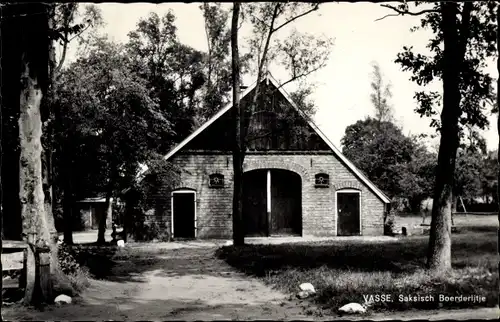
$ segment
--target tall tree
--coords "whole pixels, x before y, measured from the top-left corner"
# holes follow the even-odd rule
[[[251,49],[251,54],[256,62],[256,72],[257,78],[249,108],[249,114],[253,115],[256,111],[259,100],[262,96],[261,87],[264,77],[269,71],[270,63],[276,60],[290,72],[290,79],[284,82],[281,86],[302,78],[323,67],[328,59],[332,43],[331,39],[319,38],[293,30],[288,37],[281,39],[274,39],[275,35],[286,26],[318,9],[319,3],[251,3],[245,4],[244,15],[250,21],[252,29],[252,36],[249,40],[249,45]],[[247,127],[250,120],[243,120],[243,106],[233,107],[233,121],[235,125],[235,145],[233,151],[234,190],[233,201],[233,228],[233,239],[234,245],[244,245],[244,235],[242,219],[242,195],[243,191],[242,187],[243,165],[247,144],[253,138],[248,135]],[[235,11],[239,14],[240,10],[240,4],[235,2],[233,6],[233,18],[231,28],[231,36],[233,76],[233,102],[238,99],[240,81],[238,44],[237,40],[239,24],[239,17],[234,17]]]
[[[371,86],[373,91],[370,96],[373,105],[375,109],[375,118],[379,121],[393,121],[393,114],[392,107],[389,101],[391,97],[392,99],[391,85],[390,83],[386,84],[383,79],[383,76],[379,65],[376,61],[371,64],[373,69]]]
[[[500,106],[500,6],[497,6],[496,17],[496,22],[497,32],[496,37],[497,49],[496,47],[497,53],[497,71],[499,76],[497,80],[497,95],[496,100],[497,106]],[[498,213],[499,221],[500,219],[500,184],[498,184],[500,181],[500,140],[497,152],[498,153],[497,158],[498,166],[497,179],[497,193]],[[498,115],[497,116],[497,132],[500,139],[500,111],[497,110]]]
[[[82,34],[90,28],[96,28],[103,25],[102,18],[99,9],[92,5],[87,5],[81,10],[82,6],[76,3],[64,3],[60,4],[53,4],[53,13],[50,20],[54,38],[49,54],[49,66],[50,84],[45,102],[44,127],[43,131],[44,157],[44,185],[46,205],[53,217],[57,217],[56,206],[61,194],[63,201],[64,239],[66,244],[73,244],[72,227],[73,220],[72,209],[73,198],[69,183],[72,173],[64,173],[65,166],[62,165],[68,160],[54,160],[54,155],[62,158],[66,155],[66,151],[57,151],[66,145],[60,145],[55,142],[57,137],[62,138],[57,134],[65,132],[61,126],[62,121],[61,111],[57,110],[57,86],[61,84],[59,81],[66,58],[69,44],[77,38],[82,40]],[[65,181],[59,187],[56,183],[59,170],[63,170],[59,175]],[[58,43],[61,49],[57,58],[55,44]],[[61,167],[55,167],[58,163]]]
[[[207,52],[205,58],[206,78],[206,82],[204,86],[203,103],[199,108],[204,110],[197,114],[198,124],[203,123],[229,101],[229,96],[231,89],[231,58],[230,54],[231,36],[231,29],[228,24],[229,20],[229,12],[224,10],[220,3],[205,3],[199,6],[204,16],[206,38],[207,42]],[[244,57],[239,57],[240,65],[245,63]]]
[[[371,117],[348,126],[342,139],[342,153],[347,157],[390,197],[408,200],[411,210],[418,210],[420,202],[431,195],[433,177],[434,173],[435,160],[422,143],[421,145],[416,138],[404,135],[400,129],[391,122],[380,121]]]
[[[156,13],[152,13],[138,22],[136,30],[129,33],[126,48],[130,58],[132,71],[147,81],[148,85],[151,89],[151,97],[159,101],[160,112],[168,119],[172,121],[173,130],[157,148],[164,153],[170,149],[173,143],[179,142],[192,132],[195,122],[195,118],[201,98],[201,92],[206,80],[204,69],[204,53],[180,42],[178,38],[175,22],[176,18],[172,11],[168,11],[164,16],[160,17]]]
[[[17,120],[17,127],[11,122],[1,124],[10,127],[10,135],[17,131],[17,140],[10,138],[15,144],[19,144],[18,152],[9,152],[9,159],[13,160],[17,156],[19,173],[17,177],[19,188],[12,186],[13,191],[19,194],[15,200],[21,203],[19,213],[13,207],[8,210],[15,210],[9,216],[21,216],[23,238],[27,241],[31,249],[40,248],[48,248],[51,261],[51,280],[57,283],[58,274],[57,245],[51,235],[54,230],[50,209],[45,209],[45,199],[43,183],[42,144],[42,123],[43,101],[46,95],[50,81],[49,72],[49,56],[51,36],[49,21],[50,16],[53,12],[50,4],[35,3],[15,4],[7,4],[2,7],[2,37],[3,45],[9,44],[11,53],[2,57],[2,79],[12,79],[13,86],[6,88],[2,87],[2,95],[7,88],[11,93],[2,96],[2,110],[9,110],[13,112],[9,115],[10,121]],[[39,293],[32,289],[27,289],[25,298],[28,302],[37,301],[50,301],[49,293]],[[35,264],[30,259],[30,265]],[[33,272],[35,267],[29,267]]]
[[[432,119],[431,125],[439,128],[440,140],[430,235],[429,241],[428,268],[437,271],[445,271],[451,268],[451,213],[453,182],[457,152],[463,124],[484,128],[488,123],[483,111],[483,102],[491,97],[491,78],[484,70],[487,58],[495,54],[494,46],[495,38],[494,9],[496,5],[491,2],[437,2],[431,5],[423,2],[416,2],[415,6],[427,5],[426,9],[416,12],[409,11],[409,7],[406,3],[400,6],[382,5],[400,14],[423,15],[420,28],[430,28],[435,36],[430,40],[428,47],[431,51],[431,56],[413,53],[413,47],[405,47],[396,60],[404,69],[413,73],[412,80],[423,87],[437,78],[441,80],[443,85],[442,95],[437,92],[417,92],[415,96],[420,105],[416,112],[431,117],[437,114],[435,106],[442,98],[442,108],[440,119]]]
[[[59,108],[66,110],[71,122],[78,122],[67,129],[66,138],[75,138],[85,146],[79,147],[95,159],[86,167],[87,171],[94,170],[93,174],[100,182],[94,182],[106,200],[106,210],[111,208],[111,199],[117,190],[123,189],[125,185],[130,185],[131,181],[138,169],[138,165],[148,160],[150,155],[159,144],[163,135],[170,135],[171,125],[161,112],[157,104],[151,97],[146,80],[138,76],[132,69],[124,47],[104,39],[97,39],[87,57],[82,57],[69,68],[63,77],[65,83],[61,88]],[[99,218],[98,244],[105,243],[104,237],[106,218]],[[83,153],[73,148],[65,151],[74,153],[68,157],[71,162],[77,161]],[[72,142],[66,140],[66,146],[71,147]],[[66,173],[72,172],[70,168]],[[106,217],[110,218],[109,212]]]
[[[243,211],[243,204],[242,200],[243,194],[243,150],[244,130],[243,105],[240,104],[240,76],[238,35],[240,11],[240,2],[233,2],[233,8],[231,30],[232,73],[233,100],[232,115],[234,126],[233,166],[233,184],[234,188],[233,193],[233,242],[236,247],[244,244],[244,230],[242,213]]]

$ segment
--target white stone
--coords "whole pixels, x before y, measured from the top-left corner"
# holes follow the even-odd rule
[[[125,246],[125,242],[122,240],[118,240],[117,242],[117,246],[120,247],[124,247]]]
[[[338,311],[342,313],[353,314],[357,314],[364,313],[366,312],[366,308],[365,306],[358,303],[351,303],[347,304],[338,309]]]
[[[316,293],[314,286],[310,283],[303,283],[299,285],[299,289],[300,287],[301,291],[304,291],[310,293]]]
[[[62,294],[58,296],[57,296],[54,301],[57,304],[71,304],[72,302],[72,298],[66,295]]]
[[[297,295],[298,298],[300,299],[304,299],[308,297],[309,297],[310,293],[306,291],[300,291]]]

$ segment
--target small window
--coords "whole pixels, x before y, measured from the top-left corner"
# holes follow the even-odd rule
[[[329,175],[324,173],[320,173],[315,175],[315,187],[329,187]]]
[[[209,176],[209,187],[214,188],[223,188],[224,186],[224,176],[221,174],[213,174]]]

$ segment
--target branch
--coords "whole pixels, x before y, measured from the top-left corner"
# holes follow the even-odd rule
[[[83,29],[82,30],[81,32],[74,36],[70,39],[67,41],[70,42],[74,39],[81,36],[84,32],[92,26],[93,25],[89,22],[87,26]]]
[[[435,12],[439,12],[439,10],[435,9],[427,9],[416,12],[413,12],[409,11],[407,7],[403,10],[400,9],[396,7],[389,5],[382,4],[381,7],[383,7],[391,9],[397,12],[397,14],[389,14],[381,18],[376,19],[375,21],[379,21],[384,19],[388,17],[395,16],[405,15],[418,16],[423,14]]]
[[[296,16],[285,22],[271,31],[272,34],[285,26],[290,23],[312,12],[317,10],[319,8],[319,4],[316,4],[313,8],[301,14]]]
[[[300,78],[305,77],[322,68],[326,65],[327,59],[325,56],[322,63],[308,71],[297,75],[294,69],[293,74],[292,78],[291,78],[279,86],[277,89],[279,89],[283,87],[287,84],[292,82]]]
[[[286,85],[287,84],[292,82],[300,78],[305,77],[309,75],[323,67],[324,67],[324,65],[320,65],[308,71],[298,75],[297,76],[294,72],[294,76],[279,86],[278,89],[279,89]]]
[[[383,17],[377,19],[374,21],[380,21],[388,17],[396,17],[401,15],[399,14],[388,14]]]
[[[53,75],[57,78],[60,73],[60,71],[62,68],[67,52],[67,47],[69,42],[68,38],[69,32],[69,27],[71,20],[71,19],[74,14],[76,9],[76,5],[72,5],[69,10],[66,14],[64,18],[64,37],[63,51],[58,65],[54,71]]]
[[[258,87],[260,84],[260,79],[262,76],[263,65],[265,62],[270,43],[270,40],[274,31],[273,27],[277,17],[278,11],[280,5],[281,4],[277,3],[274,10],[269,30],[264,47],[261,60],[258,67]],[[257,90],[256,92],[256,97],[257,95]]]

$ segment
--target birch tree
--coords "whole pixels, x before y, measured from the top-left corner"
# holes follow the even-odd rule
[[[372,77],[371,87],[373,91],[370,95],[371,101],[375,109],[375,118],[380,122],[384,121],[393,122],[393,114],[392,107],[389,101],[392,96],[391,88],[391,84],[389,83],[386,84],[383,79],[382,72],[378,63],[373,61],[372,66],[373,70]]]
[[[271,63],[278,62],[290,73],[290,78],[281,84],[282,86],[307,76],[321,68],[326,64],[333,41],[325,37],[317,37],[292,29],[288,37],[277,38],[279,32],[301,18],[318,10],[319,3],[276,3],[272,2],[260,3],[249,3],[242,6],[239,2],[234,2],[231,29],[232,66],[233,104],[233,121],[235,132],[235,139],[233,153],[234,190],[233,197],[233,244],[239,246],[244,244],[244,234],[242,213],[243,175],[243,166],[246,149],[249,139],[246,129],[248,120],[244,120],[243,116],[245,112],[239,102],[239,95],[241,76],[239,65],[240,54],[239,53],[238,32],[244,21],[240,18],[240,14],[250,23],[252,34],[248,41],[255,66],[257,78],[253,96],[249,107],[251,116],[255,111],[261,94],[261,83],[268,72]]]

